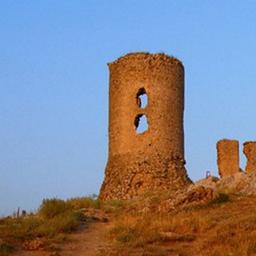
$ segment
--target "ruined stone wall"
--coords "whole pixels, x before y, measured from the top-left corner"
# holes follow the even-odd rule
[[[222,177],[229,176],[237,173],[240,172],[239,161],[239,142],[236,140],[230,140],[224,139],[217,142],[217,159],[219,174]]]
[[[245,171],[248,173],[256,172],[256,142],[254,141],[248,141],[243,144],[244,148],[243,147],[243,152],[245,155],[247,159],[247,162]]]
[[[182,63],[176,59],[163,54],[132,53],[128,54],[109,64],[110,76],[109,101],[109,154],[108,161],[105,172],[105,177],[100,194],[100,199],[122,199],[131,198],[137,195],[150,191],[162,190],[169,189],[186,185],[190,183],[185,170],[184,149],[183,115],[184,109],[184,69]],[[140,134],[136,133],[136,128],[139,124],[139,120],[144,114],[148,121],[148,130]],[[144,108],[140,107],[139,95],[147,94],[148,98],[148,105]]]

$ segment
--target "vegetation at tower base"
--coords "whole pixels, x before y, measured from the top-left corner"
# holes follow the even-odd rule
[[[199,181],[185,189],[155,194],[148,194],[143,197],[126,201],[122,208],[122,214],[119,213],[114,220],[114,224],[109,232],[109,239],[113,246],[112,250],[107,249],[100,255],[124,256],[128,255],[135,256],[141,255],[168,256],[184,255],[191,256],[225,256],[229,255],[240,256],[253,256],[256,252],[256,213],[253,208],[256,202],[256,174],[237,173],[238,174],[220,179],[211,176],[205,179]]]
[[[127,199],[135,197],[151,191],[168,190],[170,188],[174,188],[178,189],[191,184],[185,168],[184,145],[183,115],[184,109],[184,68],[181,62],[177,59],[164,54],[152,54],[139,52],[128,54],[109,64],[110,75],[109,96],[109,154],[105,172],[105,178],[100,193],[100,199],[104,200],[117,199]],[[148,128],[142,133],[137,132],[141,116],[145,116],[148,122]],[[148,101],[146,106],[142,107],[139,97],[146,93]]]
[[[107,249],[102,255],[136,256],[140,255],[169,256],[181,255],[188,256],[224,256],[228,255],[241,256],[253,256],[256,252],[256,213],[252,209],[256,201],[255,197],[244,197],[223,195],[220,199],[209,203],[201,207],[194,207],[168,213],[154,212],[137,212],[127,209],[125,214],[116,219],[114,224],[109,233],[109,239],[113,242],[114,248],[111,253]]]
[[[164,191],[147,193],[132,199],[100,201],[96,198],[75,198],[67,200],[53,199],[45,199],[36,213],[17,217],[8,217],[0,219],[0,255],[27,256],[64,256],[77,255],[100,256],[141,256],[145,255],[158,256],[174,256],[178,255],[199,256],[233,255],[238,256],[253,256],[256,252],[256,215],[255,211],[256,195],[256,173],[240,173],[219,179],[212,176],[180,189],[171,189]],[[89,247],[97,247],[97,253],[89,253],[89,249],[84,247],[85,241],[90,241]],[[102,223],[101,229],[96,234],[102,234],[100,241],[93,231],[99,227],[94,223]]]

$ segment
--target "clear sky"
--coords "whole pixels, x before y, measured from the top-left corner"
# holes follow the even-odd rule
[[[54,197],[66,198],[98,193],[103,177],[107,157],[108,101],[108,69],[106,63],[114,60],[125,53],[135,51],[164,52],[177,57],[183,61],[186,73],[185,112],[185,145],[188,174],[195,180],[204,176],[207,169],[217,175],[216,156],[216,141],[223,138],[232,138],[240,140],[241,164],[244,168],[244,157],[242,153],[242,143],[247,140],[256,140],[256,63],[256,1],[190,0],[185,1],[157,0],[113,0],[109,1],[80,0],[0,0],[0,215],[10,213],[19,207],[29,210],[36,209],[43,198]]]

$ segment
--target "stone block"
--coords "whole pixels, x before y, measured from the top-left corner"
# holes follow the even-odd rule
[[[239,142],[236,140],[232,140],[224,139],[217,142],[217,159],[219,174],[222,177],[229,176],[240,172],[239,161]]]
[[[246,170],[245,168],[246,173],[252,173],[252,172],[256,173],[256,142],[254,141],[248,141],[243,144],[243,152],[245,155],[247,159]]]

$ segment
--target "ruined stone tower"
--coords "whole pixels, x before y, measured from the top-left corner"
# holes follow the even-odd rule
[[[132,53],[124,56],[109,64],[110,76],[109,101],[109,155],[105,173],[105,178],[100,193],[100,198],[104,200],[113,199],[128,199],[146,192],[151,192],[170,189],[176,189],[187,185],[191,182],[186,173],[184,155],[184,138],[183,123],[184,101],[184,69],[182,64],[178,59],[162,54]],[[141,132],[138,130],[143,118],[147,119],[148,127],[143,127],[147,130]],[[141,97],[147,95],[148,100],[145,106],[142,103]]]
[[[217,162],[219,171],[219,175],[222,177],[233,175],[240,172],[239,161],[239,141],[235,140],[224,139],[217,142]]]
[[[254,141],[248,141],[243,144],[244,148],[243,147],[243,152],[245,155],[247,159],[246,170],[245,168],[246,173],[252,173],[252,172],[256,173],[256,142]]]

